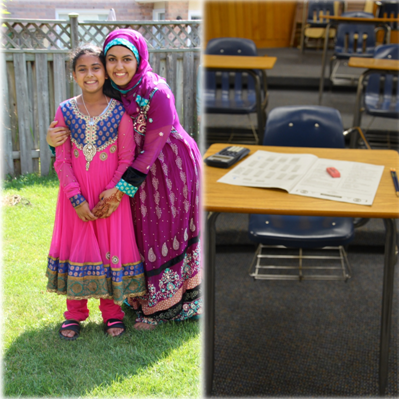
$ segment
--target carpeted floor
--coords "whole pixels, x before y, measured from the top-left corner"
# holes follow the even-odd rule
[[[356,396],[361,397],[378,395],[378,366],[383,260],[382,246],[354,247],[349,249],[349,259],[352,269],[352,277],[347,283],[341,282],[304,281],[300,283],[291,281],[254,281],[247,273],[255,248],[250,245],[219,245],[217,249],[216,268],[216,320],[215,367],[213,395],[238,397],[257,396]],[[395,293],[389,371],[388,396],[398,397],[398,295]],[[398,272],[396,272],[395,286],[398,287]]]

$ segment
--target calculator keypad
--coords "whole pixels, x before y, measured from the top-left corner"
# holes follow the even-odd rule
[[[236,156],[238,152],[240,152],[243,148],[244,147],[235,146],[231,146],[233,147],[229,147],[219,152],[219,154],[232,157]]]

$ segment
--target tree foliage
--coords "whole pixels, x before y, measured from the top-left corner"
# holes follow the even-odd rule
[[[6,2],[11,0],[2,0],[4,1],[0,1],[0,4],[1,14],[9,14],[11,13],[7,11],[7,9]]]

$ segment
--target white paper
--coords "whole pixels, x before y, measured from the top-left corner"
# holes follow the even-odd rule
[[[310,166],[316,162],[318,158],[311,154],[288,154],[263,151],[258,150],[217,181],[219,182],[241,186],[281,188],[289,192],[301,180],[305,173],[309,170]]]
[[[234,185],[269,188],[281,188],[292,194],[366,205],[372,205],[383,172],[384,166],[356,162],[322,159],[310,154],[288,154],[264,151],[257,151],[234,168],[221,178],[218,182]],[[340,173],[340,178],[333,178],[326,172],[327,167],[335,167]]]

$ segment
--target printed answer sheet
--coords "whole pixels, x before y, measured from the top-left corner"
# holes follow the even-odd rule
[[[292,194],[366,205],[372,205],[383,172],[384,166],[356,162],[322,159],[310,154],[288,154],[265,151],[257,151],[222,177],[218,182],[234,185],[267,188],[281,188]],[[340,173],[340,178],[333,178],[326,172],[327,167],[335,167]]]

